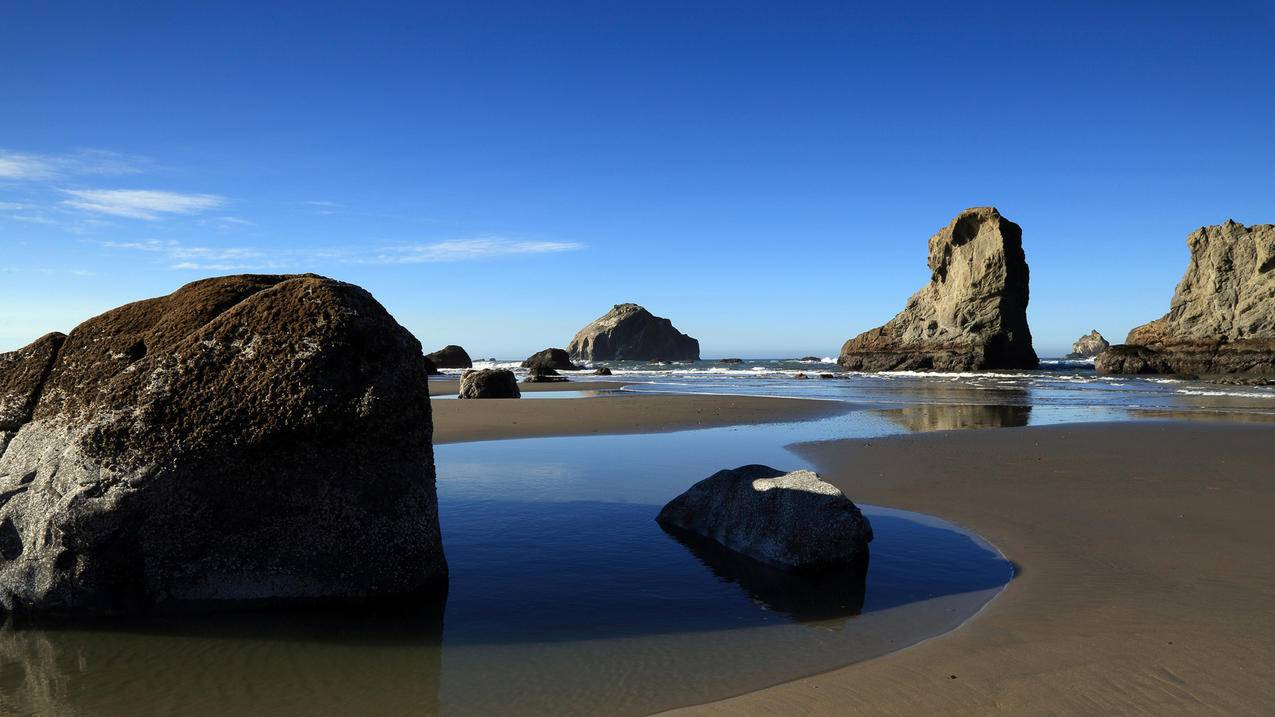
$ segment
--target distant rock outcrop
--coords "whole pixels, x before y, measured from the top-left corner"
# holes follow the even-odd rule
[[[507,369],[482,369],[466,371],[461,377],[458,396],[459,399],[516,399],[521,396],[517,380],[513,372]]]
[[[1111,347],[1109,343],[1096,329],[1074,341],[1071,352],[1065,358],[1074,359],[1092,358]]]
[[[449,345],[438,351],[426,355],[437,368],[458,369],[465,369],[472,368],[473,364],[469,354],[462,347],[455,345]]]
[[[815,571],[839,568],[866,559],[873,535],[870,523],[842,492],[810,471],[782,472],[766,466],[750,465],[731,470],[722,470],[699,482],[664,506],[656,518],[662,526],[697,534],[756,560],[789,571]]]
[[[556,371],[552,369],[540,366],[535,366],[530,368],[527,375],[522,381],[523,384],[548,383],[559,383],[569,381],[566,377],[562,376]]]
[[[1244,226],[1229,219],[1225,224],[1203,227],[1190,234],[1187,241],[1191,256],[1185,276],[1178,285],[1166,316],[1131,330],[1124,344],[1113,346],[1097,358],[1094,366],[1102,374],[1170,373],[1205,375],[1232,374],[1275,375],[1275,224]]]
[[[594,321],[577,333],[567,348],[573,360],[583,362],[622,360],[651,361],[657,359],[664,361],[694,361],[699,359],[699,341],[678,331],[668,319],[655,316],[642,307],[631,303],[615,305],[608,313]]]
[[[240,601],[365,598],[426,592],[444,586],[447,572],[439,531],[433,462],[431,410],[421,346],[366,290],[314,275],[272,276],[248,275],[195,281],[164,297],[131,303],[84,322],[67,336],[52,334],[19,351],[0,356],[0,605],[15,612],[116,613],[174,607],[235,604]]]
[[[600,367],[594,370],[594,375],[603,376],[611,376],[612,372],[609,368],[605,367]]]
[[[539,367],[559,371],[578,371],[584,368],[573,363],[567,351],[559,348],[547,348],[529,357],[520,364],[522,368],[532,368]]]
[[[1020,226],[1003,218],[994,207],[982,207],[965,210],[929,240],[930,282],[909,299],[904,310],[887,323],[845,342],[838,362],[846,369],[863,371],[926,370],[962,371],[999,368],[1035,368],[1038,364],[1026,318],[1028,299],[1028,268],[1022,248]]]

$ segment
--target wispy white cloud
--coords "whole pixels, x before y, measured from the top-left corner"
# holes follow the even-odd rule
[[[377,263],[402,264],[465,261],[517,255],[556,253],[583,249],[585,245],[575,242],[535,241],[516,240],[498,237],[482,237],[470,239],[449,240],[435,243],[392,246],[383,249],[373,256],[362,260]]]
[[[13,180],[44,180],[77,175],[117,175],[139,173],[150,162],[146,159],[103,150],[87,150],[66,154],[50,154],[24,153],[0,149],[0,179]]]
[[[187,194],[162,190],[63,189],[63,193],[70,196],[63,204],[76,209],[122,217],[154,221],[166,215],[184,215],[195,214],[222,206],[227,202],[224,198],[211,194]]]
[[[99,242],[106,249],[152,253],[170,269],[219,271],[242,270],[275,270],[312,268],[318,265],[369,264],[410,264],[475,260],[510,256],[561,252],[583,249],[585,245],[573,242],[524,241],[493,237],[451,240],[436,243],[387,246],[376,249],[322,248],[299,250],[196,246],[173,240],[113,241]]]

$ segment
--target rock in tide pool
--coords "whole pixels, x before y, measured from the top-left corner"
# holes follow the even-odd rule
[[[1275,375],[1275,224],[1247,226],[1228,220],[1225,224],[1203,227],[1189,235],[1187,242],[1191,255],[1185,276],[1178,285],[1166,316],[1133,329],[1123,344],[1112,347],[1097,357],[1094,367],[1103,374],[1171,373],[1205,375],[1236,374]]]
[[[128,304],[82,323],[67,336],[51,335],[20,351],[0,356],[0,604],[8,610],[28,612],[115,613],[257,601],[369,598],[426,593],[445,587],[447,568],[439,535],[426,369],[419,343],[360,287],[312,275],[276,276],[248,275],[195,281],[164,297]]]
[[[783,472],[763,465],[750,465],[731,470],[722,470],[696,484],[663,507],[656,519],[664,527],[700,535],[748,557],[787,571],[809,572],[839,568],[868,558],[868,544],[873,538],[871,526],[855,504],[834,487],[809,471]]]
[[[458,398],[463,399],[518,399],[521,395],[516,378],[513,372],[507,369],[482,369],[466,371],[461,377]]]
[[[615,305],[608,313],[594,321],[577,333],[568,346],[569,357],[579,362],[627,360],[644,361],[694,361],[699,359],[699,341],[678,331],[668,319],[655,316],[639,305],[627,303]]]
[[[1066,358],[1073,359],[1092,358],[1111,347],[1109,343],[1096,329],[1087,334],[1082,336],[1073,343],[1072,351]]]
[[[605,367],[600,367],[595,369],[593,373],[594,375],[603,376],[611,376],[612,372],[609,368]]]
[[[438,351],[426,355],[437,368],[458,369],[467,369],[473,366],[472,360],[464,348],[456,345],[448,345]]]
[[[1022,247],[1020,226],[1003,218],[993,206],[966,209],[929,240],[930,282],[908,300],[905,309],[884,325],[850,339],[842,348],[838,363],[847,370],[866,371],[915,370],[965,371],[1000,368],[1035,368],[1038,363],[1026,317],[1028,301],[1028,268]]]
[[[557,348],[548,348],[529,357],[521,363],[521,367],[530,369],[539,367],[556,371],[575,371],[583,369],[572,362],[569,355],[565,350]]]

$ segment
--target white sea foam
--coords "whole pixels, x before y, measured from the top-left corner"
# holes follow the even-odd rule
[[[1275,399],[1275,392],[1266,392],[1254,390],[1249,392],[1210,390],[1179,389],[1175,392],[1182,395],[1201,396],[1214,396],[1231,397],[1252,398]]]

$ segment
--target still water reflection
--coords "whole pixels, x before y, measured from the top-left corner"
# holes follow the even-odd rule
[[[406,609],[174,618],[87,626],[9,626],[0,633],[0,712],[7,714],[488,714],[638,714],[736,694],[892,651],[955,627],[985,603],[1012,577],[1010,564],[977,537],[938,519],[863,505],[877,535],[866,570],[813,581],[779,573],[702,544],[689,544],[663,532],[653,519],[664,501],[719,468],[757,460],[795,469],[800,461],[779,446],[830,429],[805,423],[639,436],[600,436],[461,444],[438,447],[440,512],[452,575],[447,605],[413,605]],[[839,426],[879,429],[889,422],[869,418]]]

